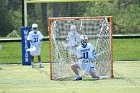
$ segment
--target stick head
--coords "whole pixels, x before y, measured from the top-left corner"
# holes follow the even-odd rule
[[[26,50],[31,52],[36,51],[36,47],[34,46]]]

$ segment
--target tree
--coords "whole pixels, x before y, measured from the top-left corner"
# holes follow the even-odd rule
[[[0,11],[0,21],[1,19],[0,24],[0,36],[5,36],[10,32],[12,31],[13,26],[10,22],[10,19],[8,19],[12,17],[10,15],[9,17],[8,11],[6,5],[7,7],[7,1],[3,0],[1,0],[0,3],[0,8],[1,6]]]
[[[47,19],[47,4],[46,3],[42,3],[41,6],[42,14],[42,18],[43,30],[46,30],[42,32],[44,32],[44,35],[45,33],[48,34],[47,27],[48,27],[47,22],[48,24]]]
[[[98,2],[94,3],[94,2],[89,3],[88,7],[86,8],[86,12],[83,13],[83,16],[113,16],[113,33],[119,34],[121,33],[125,34],[132,33],[140,33],[140,27],[137,26],[140,24],[140,18],[139,14],[140,16],[139,10],[140,12],[140,2],[139,4],[138,0],[116,0],[112,2]],[[124,5],[123,7],[121,6]]]

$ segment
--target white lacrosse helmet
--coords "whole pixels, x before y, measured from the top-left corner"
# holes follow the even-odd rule
[[[81,35],[80,37],[82,46],[83,48],[86,47],[86,46],[88,42],[88,37],[85,35]]]
[[[37,32],[38,28],[38,25],[36,24],[32,24],[32,30],[35,32]]]
[[[70,28],[70,31],[76,31],[76,25],[72,25]]]

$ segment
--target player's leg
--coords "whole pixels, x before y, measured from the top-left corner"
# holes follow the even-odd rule
[[[99,75],[95,73],[95,71],[94,67],[91,67],[89,72],[90,74],[93,78],[102,79]]]
[[[31,61],[31,65],[33,69],[34,67],[34,58],[36,54],[36,52],[34,51],[30,51]]]
[[[40,68],[43,68],[41,60],[41,55],[36,56],[38,57],[38,63]]]
[[[37,54],[39,67],[42,68],[43,67],[42,65],[41,58],[41,54],[40,56],[41,51],[40,46],[38,46],[36,52]]]
[[[31,65],[33,69],[34,67],[34,57],[35,56],[31,55]]]
[[[71,46],[70,50],[70,54],[72,62],[75,62],[76,60],[76,47],[72,46]]]
[[[77,64],[79,63],[73,63],[71,66],[71,68],[76,75],[77,76],[75,80],[82,80],[82,77],[79,72],[78,69],[80,69],[79,65]]]
[[[73,46],[68,46],[67,51],[68,51],[67,55],[68,59],[70,59],[72,62],[71,63],[75,62],[75,58],[76,60],[75,56],[76,54]]]

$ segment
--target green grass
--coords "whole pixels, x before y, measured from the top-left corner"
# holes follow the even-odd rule
[[[82,81],[74,81],[70,80],[62,81],[56,81],[50,80],[49,75],[49,64],[44,64],[45,68],[37,68],[37,67],[33,69],[29,66],[23,66],[19,64],[17,65],[13,64],[8,65],[5,64],[1,65],[0,74],[0,93],[139,93],[140,89],[140,73],[139,75],[140,69],[140,62],[129,62],[125,63],[121,62],[122,63],[114,63],[114,73],[115,77],[113,79],[93,80],[93,79],[89,77],[88,79],[84,77]]]
[[[131,38],[133,39],[114,39],[113,42],[113,51],[114,57],[113,55],[114,59],[115,60],[140,60],[140,39],[135,39]]]
[[[0,63],[21,63],[22,58],[22,54],[21,50],[22,52],[21,48],[22,50],[21,42],[13,42],[15,43],[12,42],[10,43],[0,43],[1,46],[2,44],[2,49],[0,51]],[[49,57],[50,59],[49,54],[49,46],[47,41],[43,41],[43,45],[41,46],[41,50],[42,62],[49,62]],[[37,62],[37,57],[35,57],[35,61]]]
[[[140,39],[113,39],[113,59],[116,60],[140,60]],[[22,58],[21,53],[21,42],[16,42],[14,43],[0,43],[3,47],[0,51],[0,63],[21,63]],[[48,41],[44,41],[41,50],[42,48],[41,54],[42,58],[42,62],[49,62],[49,57],[50,59],[49,52],[49,48]],[[35,57],[35,61],[37,62],[37,57]]]

